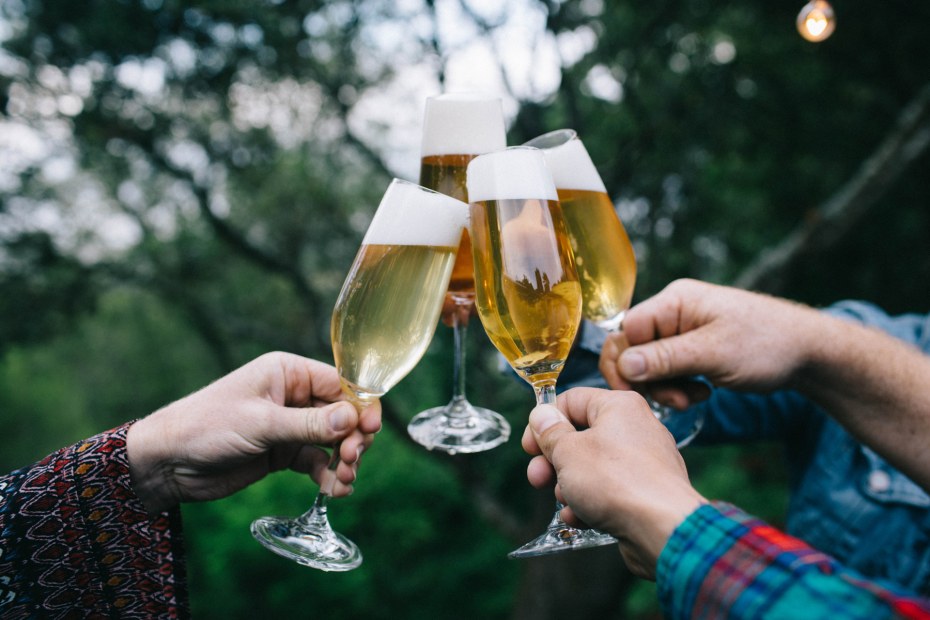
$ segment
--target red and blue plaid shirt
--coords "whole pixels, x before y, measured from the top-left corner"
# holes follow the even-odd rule
[[[659,558],[657,576],[660,602],[667,618],[777,618],[794,619],[821,618],[875,620],[890,618],[930,620],[930,600],[921,598],[891,583],[867,579],[840,564],[833,558],[728,504],[715,503],[701,506],[676,529]]]
[[[188,615],[180,536],[180,514],[178,510],[151,517],[131,489],[125,443],[127,424],[56,452],[34,465],[0,477],[0,615],[4,620],[23,618],[176,618]]]

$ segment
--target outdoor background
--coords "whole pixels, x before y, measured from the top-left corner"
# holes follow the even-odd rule
[[[0,0],[0,472],[28,464],[60,447],[147,413],[198,388],[265,351],[280,349],[330,361],[329,320],[333,302],[379,198],[393,176],[416,179],[423,100],[442,91],[480,90],[503,97],[510,145],[562,126],[579,131],[636,246],[639,274],[634,302],[685,276],[767,291],[819,306],[844,298],[870,299],[892,312],[930,311],[930,3],[909,0],[835,1],[837,32],[820,45],[802,40],[793,25],[804,0],[683,1],[581,0],[371,0],[320,2],[312,0]],[[262,549],[247,532],[250,520],[265,514],[297,514],[308,507],[317,489],[307,478],[282,472],[221,502],[184,506],[189,582],[195,618],[656,618],[655,587],[626,573],[614,548],[519,562],[506,560],[505,553],[538,532],[552,513],[552,495],[529,488],[519,441],[532,393],[499,372],[494,351],[475,320],[469,334],[468,394],[474,403],[499,410],[511,421],[515,437],[490,453],[452,458],[425,451],[406,438],[405,423],[419,410],[446,402],[451,392],[451,331],[441,325],[424,361],[384,399],[385,428],[364,460],[354,496],[332,503],[333,524],[360,544],[366,561],[357,571],[332,575],[297,566]],[[779,525],[787,502],[784,467],[777,444],[685,449],[694,484],[704,495],[732,501]]]

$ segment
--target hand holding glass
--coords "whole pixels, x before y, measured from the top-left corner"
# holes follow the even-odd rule
[[[376,401],[411,371],[428,347],[438,322],[463,227],[467,224],[468,206],[462,202],[396,178],[388,188],[376,212],[340,293],[333,312],[331,327],[333,351],[343,390],[351,402],[360,410]],[[351,540],[333,531],[327,517],[327,502],[332,485],[323,484],[312,508],[299,518],[263,517],[252,523],[251,531],[260,542],[274,552],[302,564],[329,571],[345,571],[358,567],[362,561],[361,551]],[[333,451],[329,468],[333,471],[339,463],[337,445]]]
[[[582,289],[584,317],[609,332],[621,332],[623,318],[631,303],[636,276],[637,265],[632,245],[608,195],[604,184],[586,149],[574,130],[562,129],[539,136],[525,144],[542,150],[554,180],[569,236]],[[670,407],[663,406],[649,398],[649,404],[657,418],[669,429],[679,447],[685,447],[697,434],[703,425],[703,417],[693,412],[679,412]]]
[[[574,340],[581,318],[582,295],[555,187],[541,151],[532,148],[515,147],[477,157],[469,164],[467,177],[471,212],[470,227],[475,265],[476,301],[479,316],[491,341],[519,375],[533,387],[538,404],[554,404],[556,400],[556,381]],[[596,531],[572,528],[560,519],[561,505],[557,509],[545,533],[512,553],[510,557],[527,557],[617,542],[613,538]]]

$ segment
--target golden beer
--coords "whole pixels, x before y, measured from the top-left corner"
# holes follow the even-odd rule
[[[557,201],[506,199],[471,203],[471,228],[474,246],[477,308],[488,337],[516,371],[530,383],[555,382],[570,349],[581,318],[581,289],[571,256],[570,244]]]
[[[614,210],[613,204],[606,193],[597,191],[565,189],[558,188],[558,193],[582,289],[584,317],[598,324],[608,323],[621,315],[630,306],[636,278],[636,260],[629,238]]]
[[[423,186],[467,203],[466,171],[467,165],[476,155],[448,154],[424,156],[421,161],[419,184]],[[471,304],[474,298],[474,272],[469,233],[464,228],[452,273],[447,294],[460,304]],[[447,304],[446,313],[451,313],[455,311],[453,304]]]
[[[362,246],[334,308],[331,331],[335,361],[347,393],[362,397],[376,397],[385,393],[405,376],[417,363],[427,348],[435,330],[456,251],[455,246],[395,245],[372,244]]]

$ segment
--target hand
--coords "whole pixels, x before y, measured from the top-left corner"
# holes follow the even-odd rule
[[[527,474],[532,486],[542,487],[557,479],[556,496],[566,506],[561,515],[569,524],[590,526],[609,532],[618,538],[622,555],[628,567],[638,576],[654,579],[657,559],[675,528],[705,500],[691,487],[684,463],[669,432],[657,421],[646,402],[634,392],[576,388],[558,396],[558,408],[542,404],[534,409],[522,441],[525,451],[536,456],[529,464]]]
[[[677,280],[653,297],[630,309],[623,321],[623,332],[609,338],[602,350],[599,368],[610,386],[615,389],[628,389],[632,384],[665,380],[677,377],[703,375],[714,384],[749,390],[768,391],[789,385],[806,361],[809,346],[817,341],[818,325],[825,320],[833,320],[810,308],[792,302],[742,290],[709,284],[693,280]],[[652,394],[659,401],[683,408],[706,396],[706,391],[682,389],[680,385],[663,382]]]
[[[133,488],[150,512],[156,513],[174,506],[179,502],[212,500],[225,497],[263,478],[270,472],[287,469],[310,474],[318,483],[323,478],[330,456],[315,444],[331,444],[341,439],[339,465],[334,479],[326,481],[334,497],[350,494],[361,455],[381,426],[379,403],[358,412],[342,395],[337,372],[331,365],[286,353],[269,353],[258,358],[204,388],[161,409],[130,426],[126,437]]]

